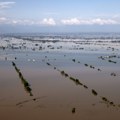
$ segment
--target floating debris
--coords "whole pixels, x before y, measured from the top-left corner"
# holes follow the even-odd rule
[[[46,63],[46,64],[50,66],[50,63]]]
[[[77,85],[84,85],[81,83],[80,82],[77,78],[75,81]]]
[[[69,77],[71,80],[76,81],[76,79],[72,77]]]
[[[92,88],[92,93],[96,96],[99,94],[93,89]]]
[[[92,65],[84,64],[84,66],[89,67],[93,69],[97,69]],[[101,69],[97,68],[98,71],[103,71]],[[74,59],[71,60],[74,62],[75,62],[77,61]],[[78,63],[80,63],[80,61],[76,62]]]
[[[75,114],[76,110],[76,108],[72,108],[72,113]]]
[[[61,71],[61,74],[64,75],[66,73],[63,71]]]
[[[95,106],[97,104],[92,104],[92,106]]]
[[[61,74],[66,77],[70,76],[69,75],[63,71],[61,71]]]
[[[12,64],[15,68],[16,64],[13,62],[12,63]]]
[[[113,104],[115,103],[110,101],[105,97],[102,97],[102,99],[105,103],[106,101],[106,104],[114,107],[117,105]]]
[[[73,62],[75,62],[75,59],[72,59]]]
[[[88,64],[83,64],[86,66],[88,66]]]
[[[102,56],[101,56],[97,58],[100,58],[98,59],[104,60],[106,59]]]
[[[111,72],[111,76],[116,76],[116,73],[113,72],[112,74]]]
[[[95,67],[91,65],[90,64],[90,68],[95,69]]]
[[[107,61],[115,64],[118,62],[115,61],[109,60]]]
[[[89,88],[85,85],[82,86],[87,89]]]
[[[115,103],[111,102],[109,103],[112,105]]]
[[[107,98],[103,97],[102,98],[103,101],[108,101]]]
[[[65,72],[65,77],[69,77],[70,76],[66,73]]]
[[[98,71],[102,71],[102,70],[98,68]]]

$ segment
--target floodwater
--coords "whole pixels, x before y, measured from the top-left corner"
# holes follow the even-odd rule
[[[68,50],[60,49],[45,49],[41,51],[37,50],[36,51],[28,50],[18,50],[6,49],[4,50],[0,49],[0,120],[27,120],[25,119],[33,120],[80,120],[107,120],[105,119],[114,120],[120,120],[120,93],[119,95],[120,87],[120,55],[120,48],[115,51],[107,50],[107,45],[104,51],[100,45],[96,51],[92,49],[92,47],[90,44],[86,49],[80,50],[76,50],[70,49],[73,47],[73,43],[67,43],[66,48],[63,41],[62,45]],[[109,61],[109,59],[105,56],[114,56],[112,55],[117,55],[110,60],[116,61],[116,63]],[[106,59],[100,59],[104,57]]]

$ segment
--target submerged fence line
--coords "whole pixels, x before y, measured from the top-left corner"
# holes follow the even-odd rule
[[[20,70],[19,68],[18,70],[18,68],[14,62],[12,62],[12,64],[18,74],[20,79],[21,79],[21,81],[23,84],[26,91],[27,92],[31,95],[29,96],[33,96],[32,92],[32,88],[31,90],[30,85],[27,81],[23,76]]]
[[[83,84],[79,79],[72,77],[67,73],[65,71],[61,70],[55,66],[54,66],[48,62],[46,62],[47,65],[53,67],[55,71],[56,69],[59,73],[60,72],[61,75],[67,78],[69,78],[69,80],[71,80],[77,85],[79,85],[85,88],[86,89],[90,90],[93,95],[96,96],[100,97],[100,98],[103,102],[104,103],[108,106],[112,106],[118,108],[120,108],[120,104],[116,105],[118,104],[116,104],[112,101],[111,101],[105,97],[104,96],[100,96],[96,91],[97,90],[91,89],[89,89],[87,85]],[[44,62],[45,62],[45,61],[44,60]]]

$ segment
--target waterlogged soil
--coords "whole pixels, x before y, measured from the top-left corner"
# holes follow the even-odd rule
[[[1,54],[0,65],[0,120],[27,120],[25,119],[33,120],[69,120],[107,120],[105,119],[114,120],[120,120],[120,93],[119,95],[120,87],[120,58],[114,57],[116,58],[111,59],[117,63],[112,63],[107,60],[106,55],[113,55],[112,51],[105,52],[101,52],[102,48],[97,51],[98,52],[74,50],[67,51],[59,50],[60,51],[53,50],[33,51],[11,50],[0,50]],[[119,56],[119,51],[118,51],[113,53]],[[105,60],[99,59],[101,58],[105,58]],[[4,58],[7,57],[7,59]]]

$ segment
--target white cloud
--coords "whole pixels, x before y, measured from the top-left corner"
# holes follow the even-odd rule
[[[8,18],[2,17],[0,17],[0,21],[6,21],[7,19]]]
[[[95,18],[93,19],[82,19],[74,18],[61,20],[60,23],[58,20],[57,22],[52,18],[44,18],[43,20],[39,20],[23,19],[12,19],[4,17],[0,17],[0,24],[4,24],[19,25],[33,25],[46,26],[50,26],[61,25],[59,24],[64,25],[119,25],[120,23],[120,19],[112,19],[114,18],[108,19]]]
[[[5,24],[18,25],[40,25],[44,26],[42,25],[49,26],[55,26],[56,24],[55,20],[52,18],[47,18],[49,19],[44,18],[43,20],[36,20],[22,19],[13,19],[2,17],[0,17],[0,24]]]
[[[71,18],[73,19],[69,19],[61,20],[62,23],[66,25],[79,25],[80,24],[80,20],[76,18]]]
[[[120,23],[115,20],[111,19],[102,19],[99,18],[91,20],[91,23],[94,24],[105,25],[116,24],[120,24]]]
[[[47,18],[49,19],[45,18],[41,21],[43,22],[39,22],[44,25],[48,25],[52,26],[56,25],[56,23],[54,19],[52,18]]]
[[[9,20],[9,24],[20,25],[34,25],[36,23],[34,21],[30,20],[22,20],[18,19],[16,20]]]
[[[23,19],[9,20],[9,24],[20,25],[43,25],[52,26],[56,25],[56,21],[55,23],[54,19],[50,18],[48,19],[44,18],[43,20],[37,20],[39,21],[35,20],[31,20]]]
[[[2,17],[0,17],[0,23],[6,23],[7,19],[8,18]]]
[[[14,2],[0,2],[0,9],[9,8],[16,3]]]
[[[5,24],[18,25],[30,25],[35,24],[35,22],[31,20],[17,19],[11,19],[3,17],[0,17],[0,24]]]
[[[93,24],[100,25],[108,25],[113,24],[111,25],[116,24],[120,24],[120,21],[119,21],[112,19],[103,19],[99,18],[91,19],[82,19],[74,18],[70,18],[72,19],[67,19],[61,20],[61,23],[65,25],[95,25]]]

